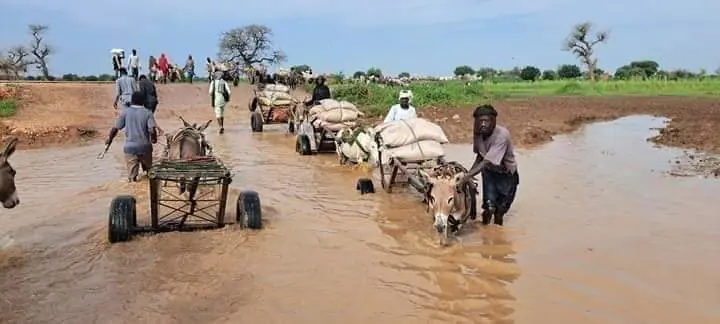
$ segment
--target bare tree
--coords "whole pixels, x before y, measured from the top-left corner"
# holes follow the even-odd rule
[[[239,60],[246,66],[251,66],[256,63],[261,63],[266,62],[271,64],[280,63],[286,60],[286,55],[281,51],[274,48],[271,38],[273,34],[272,30],[266,26],[253,24],[241,28],[237,28],[222,33],[219,46],[220,51],[218,55],[222,61],[229,62],[233,62]]]
[[[28,25],[29,31],[33,38],[30,44],[29,49],[34,59],[31,63],[36,64],[38,69],[42,72],[43,76],[46,81],[50,77],[48,64],[49,56],[55,53],[55,49],[46,43],[44,39],[45,33],[49,30],[49,26],[45,25],[33,25]]]
[[[8,50],[7,59],[8,63],[12,66],[15,77],[19,78],[21,72],[27,72],[27,66],[30,64],[28,60],[30,53],[26,47],[21,45],[17,45]]]
[[[609,31],[598,32],[593,38],[590,33],[594,25],[590,22],[585,22],[575,26],[569,36],[567,38],[563,50],[570,51],[579,58],[581,62],[588,68],[588,75],[591,81],[595,81],[595,69],[597,65],[597,60],[594,56],[594,49],[597,44],[604,43],[608,40]]]

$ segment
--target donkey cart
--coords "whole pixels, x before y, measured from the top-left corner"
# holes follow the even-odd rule
[[[130,195],[117,196],[111,203],[109,217],[108,234],[110,243],[129,241],[135,233],[155,233],[173,231],[186,231],[221,228],[225,225],[225,214],[229,185],[232,181],[231,171],[217,158],[210,156],[205,156],[192,160],[162,160],[154,164],[149,172],[150,225],[139,225],[137,218],[137,205],[135,197]],[[257,229],[262,228],[261,209],[259,195],[254,191],[243,191],[236,200],[236,222],[244,228]]]
[[[264,125],[279,124],[288,124],[288,130],[291,134],[295,132],[295,113],[297,101],[293,99],[282,101],[280,105],[273,102],[278,102],[280,101],[273,98],[269,98],[261,95],[256,91],[254,96],[251,100],[248,107],[251,114],[250,118],[251,130],[254,132],[263,132]]]

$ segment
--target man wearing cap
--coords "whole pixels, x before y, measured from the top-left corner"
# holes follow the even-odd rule
[[[503,218],[513,203],[519,183],[519,179],[514,151],[509,132],[507,128],[496,125],[497,112],[492,105],[483,105],[476,108],[473,113],[474,121],[474,139],[473,148],[476,158],[471,168],[459,184],[465,183],[478,174],[482,174],[482,220],[484,225],[488,225],[492,219],[496,225],[503,225]]]
[[[331,95],[329,87],[325,83],[325,77],[321,75],[317,77],[315,81],[316,85],[313,91],[312,97],[309,101],[305,102],[305,106],[309,106],[318,104],[320,100],[326,99],[330,99]]]
[[[412,92],[408,90],[404,90],[400,92],[399,99],[399,104],[396,104],[391,107],[385,119],[384,118],[384,123],[400,120],[406,120],[410,119],[417,118],[416,109],[410,105],[412,98]]]

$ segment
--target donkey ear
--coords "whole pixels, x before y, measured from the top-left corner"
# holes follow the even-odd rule
[[[182,116],[178,116],[181,121],[183,122],[185,128],[186,127],[191,127],[191,124],[189,123],[185,120],[184,119]]]
[[[208,128],[211,123],[212,123],[212,119],[210,120],[209,120],[203,125],[198,129],[201,131],[203,131]]]
[[[18,143],[18,138],[14,137],[12,137],[6,146],[4,150],[1,155],[6,159],[8,158],[15,152],[17,143]]]
[[[418,170],[418,173],[426,180],[428,184],[433,184],[436,182],[436,178],[435,178],[433,173],[431,172],[427,172],[424,170]]]

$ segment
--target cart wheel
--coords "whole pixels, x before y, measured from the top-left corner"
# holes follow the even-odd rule
[[[253,132],[262,132],[263,130],[263,123],[261,114],[257,113],[258,112],[253,112],[251,115],[251,128]]]
[[[110,243],[124,242],[130,240],[133,232],[133,226],[137,224],[136,207],[136,201],[134,197],[129,195],[122,195],[115,197],[111,203],[110,210],[108,228],[108,238]]]
[[[294,122],[290,121],[289,122],[288,127],[288,131],[291,133],[295,133],[295,126]]]
[[[301,155],[311,155],[310,139],[308,135],[304,134],[302,134],[297,136],[296,145],[296,149],[300,154]]]
[[[258,192],[252,191],[242,191],[238,197],[236,207],[236,221],[244,228],[248,228],[257,230],[262,228],[261,204]]]

